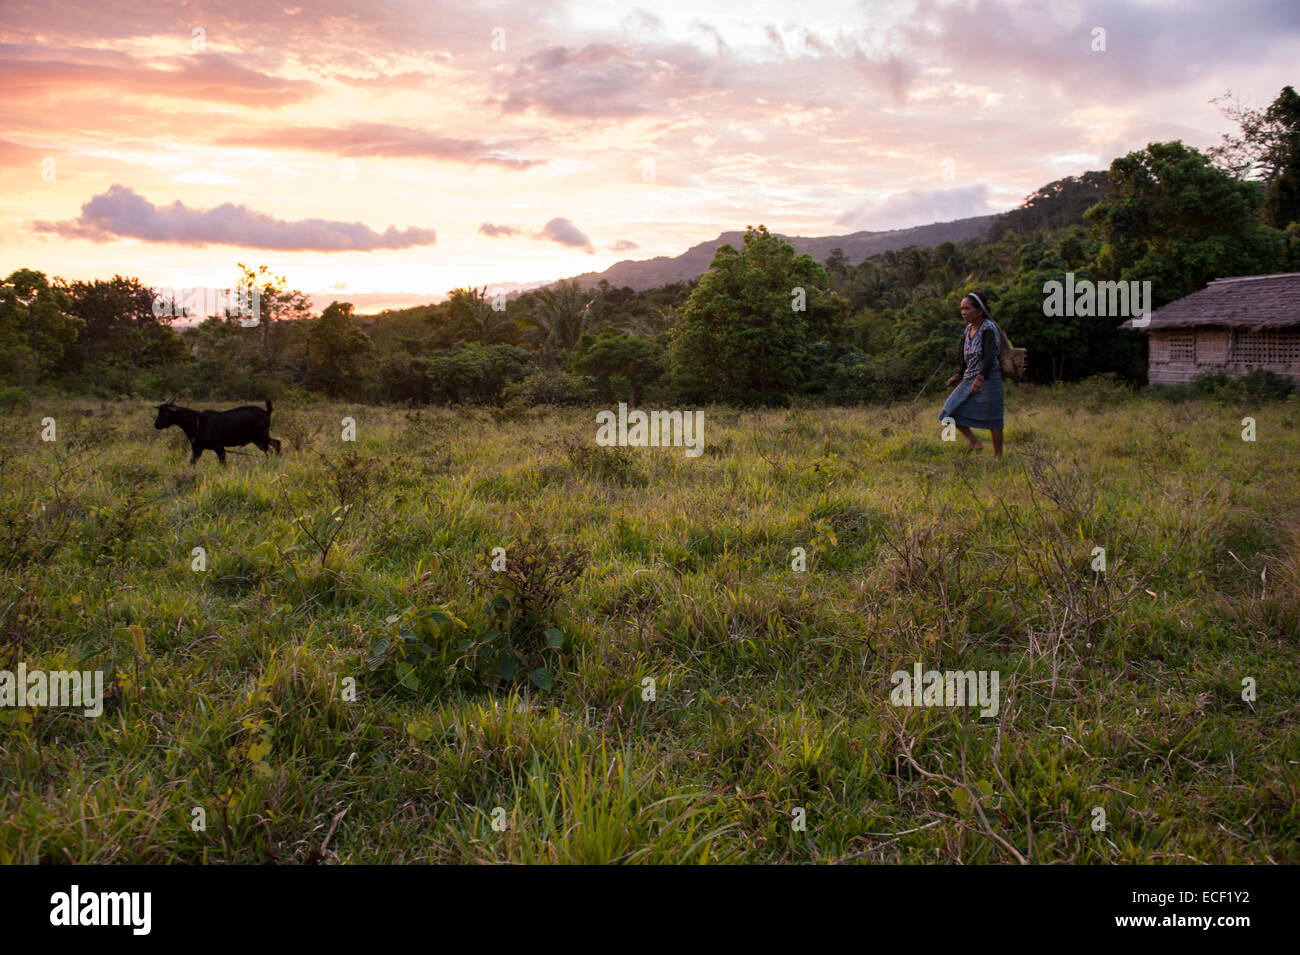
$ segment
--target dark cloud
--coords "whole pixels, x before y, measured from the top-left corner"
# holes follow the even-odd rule
[[[58,223],[38,222],[33,225],[36,232],[51,232],[70,238],[84,238],[99,242],[125,238],[190,245],[222,244],[286,251],[366,251],[378,249],[400,249],[437,243],[435,230],[415,228],[399,230],[392,226],[380,234],[363,224],[315,219],[284,221],[239,205],[226,203],[209,210],[191,210],[178,201],[164,207],[157,207],[128,187],[114,184],[108,191],[83,204],[79,218]]]
[[[359,122],[336,128],[322,127],[280,127],[245,135],[220,137],[219,144],[323,151],[351,157],[376,156],[399,158],[426,158],[472,164],[496,165],[511,169],[525,169],[545,164],[546,160],[521,158],[502,154],[517,147],[512,143],[493,144],[482,140],[440,136],[416,129],[388,124]]]
[[[594,248],[589,238],[567,218],[555,217],[548,221],[540,232],[528,232],[524,229],[506,225],[484,223],[478,228],[478,233],[490,236],[525,236],[537,240],[554,242],[565,246],[584,249],[589,253],[594,253]],[[628,247],[635,247],[635,244],[628,243]]]
[[[537,237],[571,247],[584,248],[590,253],[595,251],[588,237],[566,218],[556,217],[547,222]]]

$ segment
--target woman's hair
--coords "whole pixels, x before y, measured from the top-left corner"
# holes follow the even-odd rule
[[[973,300],[987,318],[992,319],[991,310],[980,295],[974,292],[969,292],[962,298],[968,298]]]

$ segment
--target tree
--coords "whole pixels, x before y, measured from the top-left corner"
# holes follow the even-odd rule
[[[1262,110],[1245,107],[1234,99],[1220,107],[1223,114],[1238,124],[1241,135],[1224,134],[1220,145],[1208,151],[1216,163],[1238,178],[1262,183],[1265,195],[1260,216],[1265,223],[1284,229],[1290,222],[1300,220],[1300,97],[1291,86],[1286,86],[1268,108]],[[1232,97],[1230,92],[1214,102]]]
[[[1257,214],[1261,200],[1258,189],[1213,165],[1208,156],[1177,141],[1149,144],[1145,150],[1133,152],[1111,162],[1109,197],[1086,213],[1105,239],[1097,263],[1103,279],[1150,280],[1156,307],[1203,288],[1208,281],[1223,276],[1277,271],[1286,259],[1286,241],[1282,232],[1259,224]]]
[[[1240,136],[1224,134],[1220,145],[1208,152],[1219,165],[1240,179],[1256,179],[1265,185],[1265,198],[1261,212],[1263,221],[1280,229],[1300,219],[1300,95],[1290,86],[1285,86],[1271,105],[1263,110],[1246,108],[1235,102],[1221,107],[1222,112],[1240,125]]]
[[[907,248],[902,251],[899,262],[899,277],[903,285],[910,289],[914,289],[921,284],[925,277],[930,261],[930,250],[912,246]]]
[[[584,339],[575,355],[572,367],[574,372],[592,377],[596,382],[601,400],[614,401],[614,380],[621,378],[627,382],[629,404],[636,405],[643,393],[644,387],[658,379],[663,373],[663,348],[652,339],[626,334],[617,335],[606,334]]]
[[[67,293],[51,285],[44,273],[22,268],[9,275],[0,285],[0,369],[8,379],[30,387],[49,377],[59,365],[84,326],[84,320],[67,312],[70,302]]]
[[[837,247],[832,249],[825,263],[825,267],[829,278],[833,284],[843,281],[850,267],[842,248]]]
[[[432,400],[454,404],[496,402],[506,385],[523,379],[534,370],[528,352],[516,346],[504,345],[484,346],[476,342],[459,344],[422,360],[431,388]]]
[[[258,289],[260,296],[259,326],[265,370],[268,375],[274,373],[278,352],[279,340],[273,329],[276,324],[285,321],[305,319],[310,316],[310,303],[307,296],[299,290],[289,290],[286,276],[275,276],[271,274],[268,266],[262,265],[255,269],[243,263],[236,263],[240,273],[239,287],[247,290]]]
[[[1024,234],[1037,230],[1051,230],[1082,223],[1085,211],[1105,198],[1108,181],[1107,173],[1103,171],[1089,171],[1078,177],[1065,177],[1046,184],[1025,198],[1019,207],[999,216],[989,228],[989,238],[995,241],[1008,232]]]
[[[596,331],[599,325],[598,317],[590,310],[591,297],[582,291],[578,279],[560,282],[557,286],[538,290],[533,308],[525,320],[531,327],[531,339],[552,354],[572,351],[584,335]]]
[[[794,248],[761,226],[747,228],[740,252],[728,243],[718,247],[710,266],[684,308],[670,347],[674,379],[683,396],[749,403],[783,403],[806,377],[811,360],[812,326],[823,324],[830,311],[826,302],[827,275],[823,266],[806,254],[796,255]]]
[[[1207,152],[1219,166],[1241,179],[1257,178],[1265,182],[1272,182],[1294,165],[1300,138],[1300,95],[1290,86],[1286,86],[1270,106],[1262,110],[1245,107],[1234,100],[1220,107],[1223,114],[1238,124],[1241,135],[1223,134],[1220,144]],[[1232,96],[1230,92],[1212,102],[1218,103]]]
[[[1291,86],[1286,86],[1265,113],[1266,129],[1277,130],[1264,154],[1269,173],[1266,179],[1268,183],[1263,210],[1266,222],[1284,230],[1291,222],[1300,221],[1300,97]]]
[[[486,294],[487,286],[480,289],[470,286],[465,288],[457,288],[450,291],[446,311],[446,325],[445,336],[449,345],[461,341],[474,341],[484,344],[513,343],[519,339],[519,329],[507,315],[506,309],[496,310]]]
[[[59,287],[68,294],[68,311],[86,322],[70,355],[80,367],[93,362],[108,365],[128,366],[134,369],[154,368],[183,364],[190,360],[191,355],[183,340],[168,324],[169,320],[160,320],[154,313],[155,290],[140,283],[138,279],[115,275],[111,280],[103,281],[61,283]]]
[[[1022,272],[997,300],[994,318],[1017,346],[1027,348],[1030,358],[1029,377],[1038,382],[1076,379],[1110,371],[1130,381],[1141,381],[1146,372],[1144,343],[1141,336],[1119,328],[1120,318],[1049,316],[1045,314],[1043,286],[1048,281],[1065,282],[1065,271],[1040,270]],[[1086,269],[1076,272],[1076,280],[1095,280],[1095,274]],[[954,347],[953,364],[957,361]]]
[[[931,255],[932,266],[940,270],[945,279],[955,282],[959,280],[964,271],[965,261],[965,256],[961,248],[951,241],[945,241],[935,248]]]
[[[352,303],[340,303],[335,301],[328,306],[308,332],[306,382],[309,388],[324,390],[331,399],[346,391],[359,392],[359,387],[346,388],[350,381],[360,385],[366,372],[374,346],[372,341],[355,323]]]

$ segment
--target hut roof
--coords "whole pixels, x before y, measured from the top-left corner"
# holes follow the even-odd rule
[[[1300,273],[1282,273],[1269,275],[1231,277],[1216,279],[1204,288],[1153,311],[1145,331],[1212,325],[1257,330],[1300,326]],[[1129,319],[1120,327],[1133,328],[1133,320]]]

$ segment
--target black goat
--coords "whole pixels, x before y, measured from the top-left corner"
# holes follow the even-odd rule
[[[192,447],[191,465],[195,464],[204,450],[214,450],[223,466],[226,461],[225,448],[241,447],[252,442],[269,455],[269,448],[273,446],[279,455],[282,442],[269,436],[272,402],[267,399],[265,411],[257,406],[243,406],[225,411],[198,410],[177,406],[172,397],[159,406],[154,426],[161,430],[176,424],[184,431]]]

